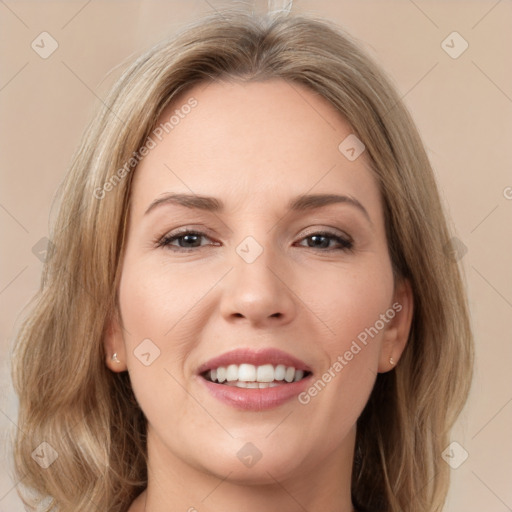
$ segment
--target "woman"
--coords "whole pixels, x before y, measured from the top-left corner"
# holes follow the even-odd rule
[[[172,510],[245,511],[441,511],[447,493],[449,468],[440,457],[469,390],[473,353],[468,311],[460,272],[450,253],[450,236],[429,161],[412,120],[384,74],[346,35],[326,21],[296,15],[259,17],[226,10],[197,23],[171,41],[163,41],[134,62],[115,85],[102,110],[88,128],[61,190],[62,201],[38,297],[17,338],[13,375],[20,404],[14,463],[24,485],[47,497],[47,510],[156,512]]]

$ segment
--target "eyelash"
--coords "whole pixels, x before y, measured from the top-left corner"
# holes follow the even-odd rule
[[[190,252],[205,246],[203,246],[188,248],[184,248],[170,245],[174,241],[189,235],[204,237],[209,238],[204,232],[189,230],[178,233],[166,235],[156,241],[156,246],[166,248],[167,246],[170,250],[178,252]],[[313,250],[323,252],[340,251],[349,252],[353,252],[354,249],[352,240],[344,238],[334,233],[327,231],[321,231],[312,233],[302,238],[301,241],[306,240],[314,236],[321,236],[331,238],[337,242],[342,246],[337,248],[326,248],[324,249],[312,247],[305,247]]]

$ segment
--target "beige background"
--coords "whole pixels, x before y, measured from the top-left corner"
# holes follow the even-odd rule
[[[512,109],[511,57],[512,39],[512,5],[510,1],[328,1],[294,1],[293,10],[315,13],[338,22],[361,41],[392,76],[420,129],[436,172],[444,200],[452,216],[455,234],[468,251],[461,259],[467,278],[477,349],[476,373],[470,401],[451,436],[470,454],[465,462],[452,472],[453,480],[446,512],[502,512],[512,510],[512,382],[510,369],[512,361],[512,175],[511,171]],[[65,173],[73,151],[95,105],[105,97],[108,87],[121,71],[120,63],[198,16],[233,2],[209,1],[24,1],[0,0],[1,75],[0,80],[1,143],[0,214],[1,233],[0,314],[1,343],[0,396],[1,458],[8,457],[7,431],[16,428],[17,408],[9,377],[9,355],[19,313],[38,287],[42,265],[31,249],[47,234],[52,197]],[[0,512],[23,511],[6,463],[0,468]],[[48,31],[60,46],[51,56],[43,60],[30,46],[42,31]],[[455,30],[470,44],[467,50],[454,60],[440,45]],[[266,2],[245,2],[250,9],[266,10]],[[460,40],[447,43],[460,49]]]

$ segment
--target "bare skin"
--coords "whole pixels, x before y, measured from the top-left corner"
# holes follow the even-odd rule
[[[128,371],[138,401],[148,420],[149,479],[147,488],[133,503],[128,512],[204,511],[285,512],[353,512],[350,489],[357,419],[368,400],[378,372],[390,371],[399,360],[408,338],[413,308],[411,290],[407,281],[394,282],[385,233],[382,197],[364,154],[350,162],[337,147],[353,130],[325,100],[305,87],[274,80],[265,82],[200,84],[183,94],[162,115],[163,122],[192,96],[199,102],[141,162],[134,177],[128,236],[119,290],[121,316],[125,330],[114,319],[105,342],[107,354],[117,353],[121,364],[106,360],[112,371]],[[200,364],[237,347],[278,348],[306,362],[319,380],[341,356],[346,363],[307,404],[294,398],[278,406],[260,412],[236,409],[212,396],[196,372]],[[145,212],[154,201],[171,192],[214,197],[225,203],[225,210],[213,212],[164,202]],[[365,210],[347,201],[301,211],[287,211],[288,201],[302,194],[337,194],[355,198]],[[133,352],[147,338],[160,350],[159,356],[146,367]],[[247,442],[256,446],[262,458],[249,468],[236,455]],[[352,358],[344,356],[365,329],[384,324]],[[250,235],[258,244],[244,247],[263,252],[249,264],[236,250]],[[174,240],[163,246],[157,244],[166,235],[174,236],[180,227],[204,234]],[[393,317],[377,323],[391,309]]]

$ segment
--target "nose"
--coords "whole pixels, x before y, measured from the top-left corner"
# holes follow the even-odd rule
[[[294,319],[299,307],[297,295],[293,291],[293,278],[292,271],[283,261],[277,262],[278,258],[274,252],[265,248],[255,260],[244,259],[242,252],[235,254],[233,258],[233,268],[228,274],[225,279],[220,308],[222,316],[229,322],[245,320],[255,327],[275,326],[288,324]]]

